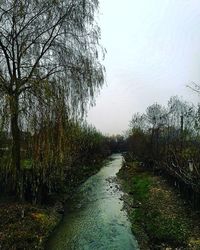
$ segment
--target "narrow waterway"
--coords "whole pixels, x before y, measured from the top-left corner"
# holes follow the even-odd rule
[[[122,159],[121,155],[117,154],[112,156],[113,160],[108,163],[95,175],[91,177],[80,187],[70,203],[70,207],[67,212],[62,222],[48,243],[47,250],[99,250],[97,249],[105,250],[134,250],[138,249],[136,240],[135,239],[131,232],[130,223],[126,213],[123,209],[123,202],[121,198],[123,194],[119,189],[117,184],[115,181],[116,174],[121,167]]]

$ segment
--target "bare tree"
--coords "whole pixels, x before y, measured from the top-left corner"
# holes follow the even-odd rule
[[[19,181],[20,165],[20,133],[19,120],[29,106],[33,106],[35,101],[39,99],[48,102],[47,95],[56,95],[55,93],[63,92],[65,101],[69,106],[74,107],[77,112],[82,113],[89,100],[92,100],[96,91],[103,83],[103,69],[101,65],[98,61],[98,46],[99,30],[94,21],[95,10],[98,6],[98,0],[4,0],[0,0],[0,84],[1,98],[9,104],[10,122],[10,126],[13,140],[12,151],[12,162],[16,172],[17,178]]]

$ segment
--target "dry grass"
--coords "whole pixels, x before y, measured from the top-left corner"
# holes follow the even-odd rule
[[[33,206],[29,204],[21,204],[12,202],[12,203],[5,202],[0,204],[0,213],[1,217],[0,222],[0,249],[6,250],[25,249],[43,249],[43,245],[46,238],[53,229],[58,222],[59,219],[56,213],[51,209],[43,209]]]

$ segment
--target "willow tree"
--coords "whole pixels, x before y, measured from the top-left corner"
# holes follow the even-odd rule
[[[96,91],[100,88],[103,83],[103,68],[98,60],[99,44],[98,46],[99,33],[99,29],[94,20],[95,13],[98,6],[98,0],[0,0],[0,85],[1,97],[5,103],[9,105],[9,112],[10,128],[12,136],[12,163],[15,170],[18,181],[20,174],[20,129],[21,120],[30,103],[30,98],[42,99],[43,102],[49,102],[47,97],[49,93],[53,94],[53,90],[64,93],[65,101],[72,110],[82,114],[88,102],[93,99]],[[31,105],[35,105],[33,101]]]

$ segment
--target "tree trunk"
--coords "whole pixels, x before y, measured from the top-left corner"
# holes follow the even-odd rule
[[[21,149],[20,140],[20,131],[18,122],[19,110],[18,105],[19,107],[19,102],[17,94],[16,95],[10,96],[10,100],[11,118],[11,124],[12,144],[12,165],[13,165],[16,178],[15,188],[15,192],[20,200],[23,200],[23,174],[21,170],[21,166],[20,161],[21,163],[21,158],[20,147]]]

